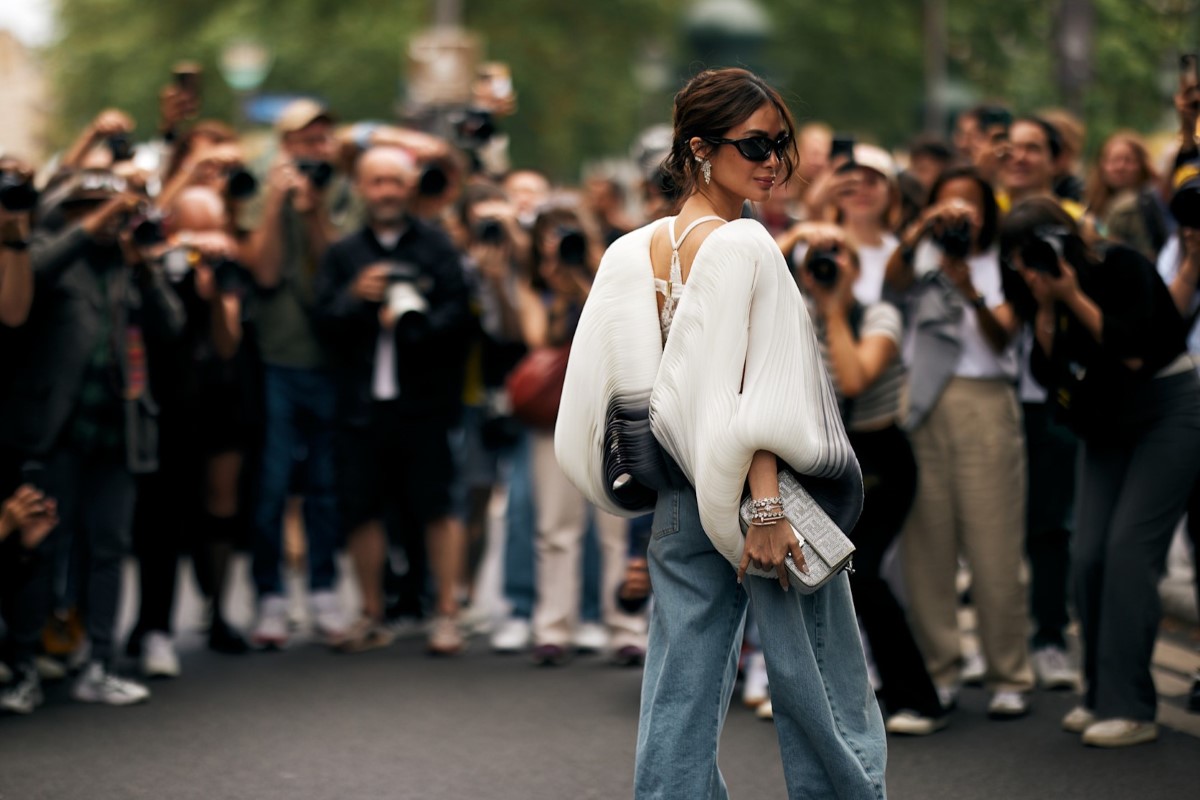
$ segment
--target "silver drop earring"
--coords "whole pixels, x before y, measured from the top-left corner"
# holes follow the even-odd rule
[[[704,159],[701,165],[701,169],[704,179],[705,184],[709,185],[711,181],[711,172],[712,168],[710,160]]]

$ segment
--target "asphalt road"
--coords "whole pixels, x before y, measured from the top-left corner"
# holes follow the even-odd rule
[[[203,650],[196,632],[182,636],[184,676],[154,683],[151,702],[131,709],[73,704],[65,684],[50,686],[46,705],[30,718],[0,717],[0,797],[4,800],[92,800],[253,798],[257,800],[327,798],[421,798],[521,800],[630,797],[639,685],[639,671],[612,667],[598,656],[580,657],[564,668],[536,668],[523,657],[493,655],[479,637],[465,656],[449,660],[426,657],[421,639],[402,641],[386,650],[354,656],[337,655],[303,641],[282,652],[223,657]],[[1037,693],[1030,717],[1003,723],[986,719],[984,691],[967,689],[948,729],[927,739],[891,739],[888,776],[892,800],[1058,798],[1169,800],[1197,796],[1200,739],[1166,728],[1158,743],[1120,751],[1087,750],[1057,725],[1073,701],[1068,694]],[[785,798],[774,728],[737,705],[730,711],[720,761],[734,798]]]

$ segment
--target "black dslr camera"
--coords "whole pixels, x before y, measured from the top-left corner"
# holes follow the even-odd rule
[[[321,190],[328,186],[334,176],[334,168],[329,162],[321,160],[300,158],[295,160],[296,169],[307,178],[315,189]]]
[[[473,227],[473,237],[481,243],[493,245],[500,244],[505,240],[505,232],[503,224],[497,219],[489,218],[485,218],[478,221]]]
[[[824,287],[833,287],[837,282],[840,270],[837,259],[840,253],[840,247],[835,245],[824,249],[811,249],[807,255],[805,262],[805,266],[816,282]]]
[[[557,230],[560,239],[558,249],[559,260],[564,266],[583,267],[586,263],[586,254],[587,244],[583,232],[574,228],[562,227]]]
[[[0,173],[0,206],[10,212],[24,212],[32,210],[37,204],[39,195],[33,184],[32,175],[25,174],[15,169],[2,169]]]
[[[934,233],[933,238],[935,242],[947,257],[955,259],[964,259],[970,251],[972,242],[972,234],[970,222],[964,218],[951,223],[943,225],[940,230]]]

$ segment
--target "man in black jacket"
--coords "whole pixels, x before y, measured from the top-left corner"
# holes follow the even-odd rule
[[[339,497],[341,515],[364,598],[363,615],[340,647],[351,652],[389,644],[391,635],[383,625],[383,572],[388,548],[384,522],[404,521],[423,526],[437,593],[436,615],[429,639],[430,653],[448,655],[460,652],[464,644],[457,625],[456,591],[464,553],[464,531],[454,503],[455,466],[448,435],[460,416],[466,350],[472,324],[459,256],[445,234],[408,214],[408,204],[418,176],[412,157],[399,148],[381,147],[365,152],[357,168],[356,187],[367,208],[367,226],[329,248],[317,280],[317,314],[337,367],[340,431]]]
[[[77,700],[123,706],[146,699],[146,688],[112,675],[113,638],[121,585],[121,563],[128,551],[136,475],[157,469],[156,407],[147,381],[146,342],[177,336],[184,322],[180,302],[158,272],[145,265],[127,233],[130,218],[144,201],[110,173],[85,171],[66,180],[47,202],[58,207],[43,216],[60,216],[64,224],[57,232],[36,234],[30,250],[35,284],[31,316],[13,338],[12,386],[0,411],[0,445],[23,455],[28,471],[41,475],[44,493],[56,500],[62,524],[40,544],[34,572],[22,590],[12,627],[13,660],[18,679],[0,700],[6,710],[29,713],[42,698],[32,663],[35,645],[51,607],[54,555],[75,546],[84,566],[78,599],[86,614],[91,656],[72,693]]]

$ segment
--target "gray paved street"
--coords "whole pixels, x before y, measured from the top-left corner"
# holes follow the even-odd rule
[[[498,799],[615,798],[630,796],[639,678],[637,671],[610,667],[600,657],[582,657],[562,669],[535,668],[523,657],[492,655],[481,637],[461,659],[437,660],[424,656],[422,640],[404,640],[386,651],[343,657],[301,641],[282,653],[221,657],[203,650],[192,618],[182,639],[184,676],[151,684],[155,695],[146,706],[122,709],[87,707],[69,701],[65,684],[51,687],[46,705],[30,718],[0,718],[0,799],[5,800],[127,800],[131,798],[237,798],[305,800],[312,798],[490,798]],[[995,723],[984,718],[985,692],[968,688],[948,730],[926,739],[891,739],[888,778],[892,800],[1055,798],[1170,800],[1196,796],[1200,739],[1167,727],[1154,745],[1113,752],[1084,749],[1075,737],[1058,731],[1058,720],[1073,702],[1069,695],[1037,693],[1029,718]],[[772,726],[737,705],[731,709],[721,752],[723,768],[734,798],[783,798],[782,774]],[[1186,643],[1164,644],[1167,660],[1194,657]],[[192,600],[183,617],[198,613]]]

